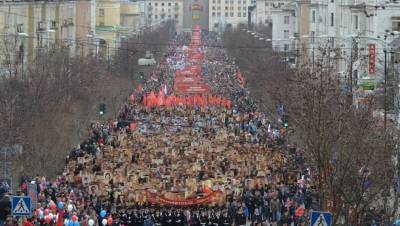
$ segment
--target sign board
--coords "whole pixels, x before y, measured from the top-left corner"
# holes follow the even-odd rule
[[[8,192],[12,190],[12,180],[10,179],[4,179],[0,178],[0,196],[2,192]]]
[[[211,90],[210,86],[206,84],[176,84],[175,87],[175,91],[179,93],[192,94],[208,94]]]
[[[333,218],[332,214],[328,212],[312,211],[311,210],[310,222],[310,226],[332,226],[333,222]]]
[[[368,70],[369,74],[375,74],[376,72],[376,65],[375,67],[376,59],[376,48],[375,44],[370,44],[372,43],[368,44],[368,51],[369,57]]]
[[[28,196],[13,196],[12,199],[12,215],[15,216],[31,216],[31,198]]]
[[[33,184],[29,183],[28,186],[28,195],[31,199],[31,206],[32,210],[33,210],[37,208],[38,195],[37,188],[37,184]]]

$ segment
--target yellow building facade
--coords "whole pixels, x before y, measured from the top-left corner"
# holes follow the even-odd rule
[[[96,38],[98,39],[98,43],[100,47],[101,54],[109,54],[115,50],[118,46],[120,35],[119,33],[121,21],[120,18],[121,10],[121,6],[120,1],[114,0],[100,0],[96,2]],[[107,53],[103,52],[107,50]]]
[[[26,64],[42,51],[56,44],[71,47],[69,52],[73,53],[74,49],[75,31],[75,2],[71,1],[50,2],[38,1],[33,2],[4,2],[0,7],[0,31],[1,37],[0,48],[3,54],[0,54],[1,62],[1,70],[9,70],[9,68],[5,69],[3,67],[14,67],[14,64]],[[6,56],[5,51],[9,51],[12,56],[19,56],[8,59],[5,59]],[[9,61],[8,66],[4,64],[4,61]]]
[[[137,31],[139,24],[139,19],[140,13],[139,4],[136,2],[132,2],[126,1],[128,2],[121,2],[121,12],[120,16],[121,24],[121,31],[124,35],[135,34]]]

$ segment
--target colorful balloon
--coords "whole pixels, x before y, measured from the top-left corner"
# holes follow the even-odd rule
[[[60,201],[60,203],[59,201],[57,206],[60,210],[61,209],[64,207],[64,203]]]
[[[108,217],[107,222],[108,225],[111,226],[113,222],[113,221],[112,217]]]
[[[93,219],[89,219],[88,222],[88,226],[93,226],[95,222],[94,221]]]
[[[107,225],[107,219],[103,219],[102,221],[102,225],[105,226]]]
[[[49,215],[50,212],[49,209],[45,209],[44,212],[45,217],[46,216]]]
[[[72,204],[68,204],[67,208],[68,212],[71,212],[73,209],[73,205]]]
[[[105,210],[101,210],[100,213],[100,217],[104,218],[106,216],[107,212]]]
[[[56,210],[56,206],[53,202],[51,205],[50,203],[50,209],[52,210]]]
[[[70,220],[66,219],[64,221],[64,226],[68,226],[69,221]]]
[[[76,215],[73,215],[71,218],[72,221],[75,222],[79,219],[78,218]]]

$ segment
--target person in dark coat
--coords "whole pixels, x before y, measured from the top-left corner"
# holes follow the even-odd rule
[[[226,211],[225,210],[219,220],[219,224],[217,225],[222,226],[230,226],[232,223],[231,219],[228,216],[228,212]]]
[[[154,217],[154,224],[157,226],[161,226],[162,224],[163,217],[160,211],[158,210],[157,210]]]
[[[11,202],[8,196],[9,195],[4,195],[0,200],[0,226],[2,226],[4,225],[8,215],[11,213]]]
[[[235,219],[235,225],[238,226],[245,226],[246,224],[246,216],[242,208],[242,206],[236,214]]]

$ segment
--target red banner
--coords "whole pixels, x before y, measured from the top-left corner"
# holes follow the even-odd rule
[[[202,53],[196,52],[188,55],[189,59],[195,59],[200,60],[204,58],[202,57],[204,57]]]
[[[201,32],[201,25],[193,25],[192,30],[200,30]]]
[[[171,205],[178,206],[188,206],[204,204],[212,203],[214,201],[214,197],[215,197],[222,192],[213,192],[205,195],[205,196],[199,198],[185,199],[174,199],[176,200],[166,198],[159,195],[155,193],[146,192],[147,199],[150,203],[157,204]]]
[[[189,76],[196,77],[200,76],[201,70],[201,66],[199,65],[191,65],[193,66],[188,66],[184,68],[181,70],[177,70],[176,72],[176,76]]]
[[[374,74],[376,73],[376,69],[375,65],[376,61],[376,48],[375,44],[368,44],[369,60],[368,68],[369,74]]]
[[[205,84],[175,84],[175,90],[180,93],[191,94],[205,94],[210,93],[211,89],[209,85]]]
[[[178,76],[180,77],[175,77],[175,84],[182,83],[197,83],[199,82],[199,78],[198,77],[194,77]]]

